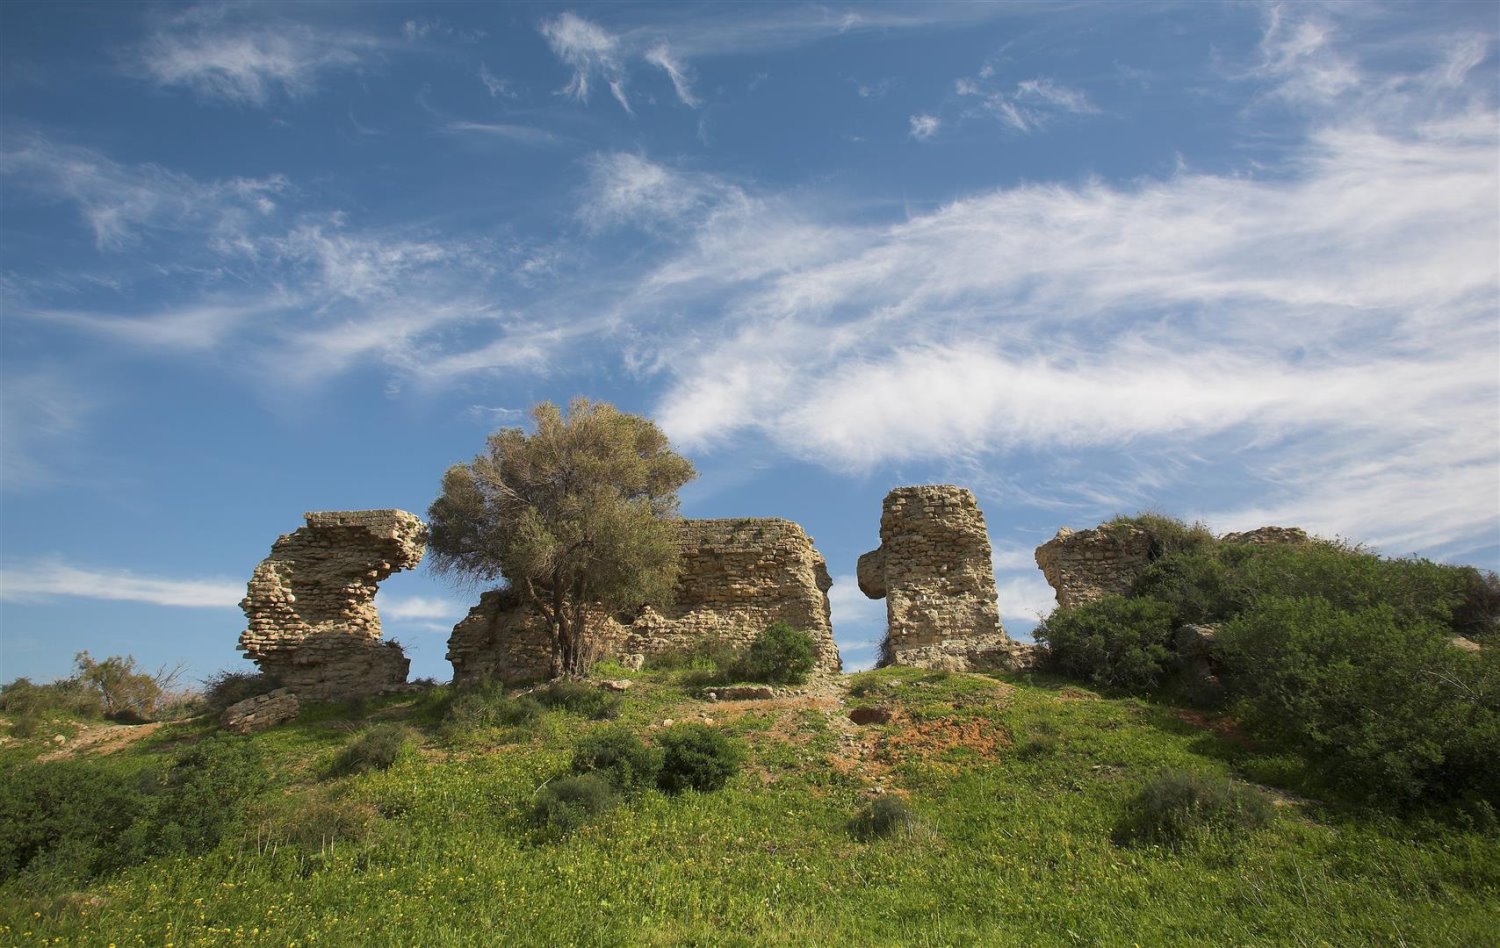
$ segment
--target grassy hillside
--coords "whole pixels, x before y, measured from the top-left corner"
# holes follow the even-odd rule
[[[353,707],[311,707],[293,724],[244,740],[262,751],[270,787],[235,803],[242,817],[206,855],[157,857],[78,885],[34,868],[0,885],[0,943],[92,945],[807,944],[1492,944],[1500,925],[1500,840],[1450,823],[1400,821],[1319,802],[1298,758],[1258,752],[1227,720],[1144,698],[1113,698],[1045,676],[950,675],[887,668],[768,700],[713,703],[694,698],[690,671],[637,672],[612,721],[597,721],[561,707],[459,724],[445,689]],[[561,840],[541,836],[527,817],[541,787],[566,772],[576,739],[598,728],[625,726],[650,740],[665,724],[706,719],[747,747],[746,766],[718,793],[642,793]],[[1267,826],[1204,831],[1176,848],[1114,841],[1141,786],[1163,771],[1232,778],[1259,787],[1275,805]],[[78,756],[124,781],[135,780],[213,729],[207,721],[159,726],[137,741]],[[419,738],[388,770],[332,777],[336,758],[360,729],[376,721],[406,722]],[[850,822],[878,796],[904,800],[914,818],[885,839],[857,840]],[[54,726],[0,749],[6,768],[55,749]],[[864,706],[890,709],[887,724],[854,725],[847,711]]]

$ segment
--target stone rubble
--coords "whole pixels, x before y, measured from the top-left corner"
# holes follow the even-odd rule
[[[223,729],[239,734],[252,734],[295,719],[300,711],[300,702],[290,688],[282,688],[247,699],[230,706],[221,715],[220,724]]]

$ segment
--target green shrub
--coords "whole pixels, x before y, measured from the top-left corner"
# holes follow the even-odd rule
[[[1254,788],[1217,776],[1209,776],[1188,772],[1168,772],[1152,778],[1127,805],[1125,812],[1115,828],[1114,839],[1119,845],[1159,845],[1176,849],[1209,834],[1241,834],[1256,830],[1270,822],[1275,809],[1264,794]]]
[[[1257,548],[1237,567],[1243,584],[1248,591],[1250,605],[1268,597],[1287,599],[1316,597],[1348,613],[1383,605],[1391,608],[1395,621],[1400,625],[1433,624],[1451,628],[1454,612],[1464,600],[1469,582],[1464,570],[1419,559],[1384,559],[1353,546],[1323,542],[1300,545],[1269,545]]]
[[[662,751],[646,747],[635,733],[621,728],[613,728],[588,735],[578,742],[572,760],[573,774],[597,773],[622,792],[631,793],[656,786],[662,765]]]
[[[1118,515],[1101,525],[1106,532],[1136,526],[1152,536],[1151,557],[1156,558],[1177,553],[1212,548],[1217,542],[1213,532],[1202,522],[1187,523],[1171,516],[1152,512],[1146,512],[1130,516]]]
[[[1217,623],[1233,616],[1249,605],[1250,594],[1238,565],[1255,552],[1253,547],[1228,545],[1188,550],[1164,556],[1150,563],[1133,584],[1132,597],[1161,601],[1172,608],[1175,624],[1191,623],[1196,624]]]
[[[312,851],[323,851],[344,842],[358,842],[367,836],[379,818],[376,808],[369,803],[317,794],[307,794],[301,796],[261,825],[257,835],[264,840],[286,842]]]
[[[815,645],[811,636],[787,623],[778,621],[767,627],[751,645],[742,663],[740,675],[744,680],[776,684],[799,684],[805,682],[815,663]]]
[[[130,846],[138,859],[147,854],[177,852],[202,853],[212,849],[241,816],[244,802],[266,786],[270,780],[260,750],[250,739],[216,734],[180,750],[163,775],[154,798],[155,807],[150,820],[133,826]]]
[[[739,744],[723,734],[703,724],[680,724],[662,731],[656,741],[662,752],[662,764],[658,784],[664,792],[675,793],[690,789],[705,792],[720,789],[738,770],[743,760],[743,751]]]
[[[104,705],[97,691],[75,677],[41,685],[34,684],[27,678],[18,678],[0,688],[0,710],[23,716],[38,718],[44,715],[65,714],[97,719],[104,715]]]
[[[128,829],[147,812],[148,800],[127,781],[88,762],[60,761],[43,764],[8,765],[0,770],[0,882],[33,868],[65,884],[88,879],[126,863],[119,842]]]
[[[917,825],[915,816],[905,802],[896,797],[882,796],[864,807],[850,822],[849,831],[854,838],[862,842],[902,835],[910,835]]]
[[[729,669],[737,664],[741,657],[739,651],[730,643],[719,638],[708,637],[694,640],[690,645],[646,655],[645,668],[666,671],[689,670],[703,672],[717,672]]]
[[[203,681],[202,698],[209,709],[217,715],[236,703],[280,688],[280,681],[273,676],[260,672],[226,669],[218,672]]]
[[[153,673],[140,670],[132,656],[111,656],[102,661],[92,659],[88,651],[77,653],[75,660],[79,680],[98,693],[102,701],[105,716],[114,720],[135,721],[149,720],[157,711],[157,707],[178,675],[176,671],[163,670]]]
[[[533,696],[507,697],[500,686],[484,685],[452,695],[447,701],[442,716],[444,723],[459,730],[476,730],[485,728],[522,726],[531,723],[545,713],[545,707]]]
[[[549,836],[560,837],[568,835],[606,811],[616,803],[615,792],[609,781],[599,774],[589,773],[555,780],[547,784],[539,793],[530,814],[532,824]]]
[[[381,723],[367,729],[351,741],[335,760],[330,769],[330,775],[336,776],[388,769],[415,744],[415,734],[411,728],[393,723]]]
[[[1320,598],[1267,598],[1223,628],[1220,639],[1232,691],[1241,698],[1241,717],[1251,730],[1297,752],[1325,773],[1331,784],[1374,804],[1400,804],[1473,796],[1500,805],[1500,702],[1500,661],[1488,651],[1478,657],[1450,646],[1447,625],[1400,620],[1396,608],[1383,604],[1349,611]]]
[[[1463,595],[1453,614],[1453,627],[1456,633],[1477,642],[1500,646],[1500,578],[1494,571],[1482,571],[1469,567],[1459,567],[1463,585]]]
[[[1169,605],[1149,599],[1129,599],[1111,596],[1070,609],[1060,609],[1051,614],[1034,632],[1034,639],[1047,647],[1050,661],[1060,672],[1103,686],[1142,689],[1154,687],[1159,681],[1172,657],[1173,610]]]
[[[601,720],[613,717],[618,714],[620,698],[595,686],[575,681],[559,680],[531,693],[531,697],[546,708],[565,710],[593,720]]]

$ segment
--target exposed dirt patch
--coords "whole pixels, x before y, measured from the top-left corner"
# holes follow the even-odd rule
[[[1241,747],[1252,749],[1256,746],[1254,740],[1244,733],[1237,721],[1227,716],[1209,714],[1204,712],[1188,709],[1173,709],[1173,715],[1183,722],[1199,728],[1211,731],[1222,738]]]
[[[162,726],[160,721],[145,724],[133,725],[106,724],[102,725],[82,724],[75,735],[64,745],[38,757],[38,761],[52,761],[87,754],[99,754],[112,753],[153,733]]]
[[[1057,692],[1057,700],[1064,701],[1097,701],[1101,700],[1098,695],[1069,686],[1063,688]]]
[[[894,765],[912,759],[931,760],[961,750],[971,752],[983,758],[995,758],[1002,749],[1011,747],[1011,736],[1003,725],[985,717],[943,717],[910,723],[902,714],[895,719],[897,729],[885,735],[880,747],[880,756]]]

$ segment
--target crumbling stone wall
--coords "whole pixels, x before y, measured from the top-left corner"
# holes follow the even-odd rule
[[[396,643],[380,641],[381,627],[374,599],[379,584],[393,572],[417,566],[425,552],[425,525],[416,515],[399,510],[307,512],[305,526],[276,540],[270,555],[256,567],[241,605],[249,624],[240,637],[239,649],[303,700],[329,700],[390,690],[404,686],[410,662]]]
[[[816,671],[837,672],[842,666],[832,634],[828,596],[831,580],[824,560],[800,525],[780,518],[682,520],[680,524],[683,561],[672,605],[649,604],[633,615],[599,618],[601,652],[617,656],[649,655],[686,647],[709,637],[745,647],[772,622],[783,621],[812,635],[817,651]],[[486,592],[451,634],[447,657],[454,665],[454,683],[462,685],[486,678],[505,681],[545,676],[550,670],[551,644],[546,622],[506,590]]]
[[[999,619],[991,550],[984,517],[971,491],[947,484],[895,488],[884,499],[880,530],[881,547],[860,557],[856,574],[861,591],[872,599],[886,598],[888,625],[879,663],[962,670],[984,667],[1009,667],[1018,664],[1023,647],[1007,638]]]
[[[1126,595],[1151,560],[1154,541],[1149,531],[1131,525],[1115,524],[1077,532],[1065,527],[1060,529],[1054,538],[1036,549],[1034,558],[1048,582],[1055,589],[1059,607],[1070,608],[1111,595]]]
[[[1228,543],[1244,543],[1256,545],[1287,544],[1293,545],[1311,543],[1312,539],[1304,530],[1294,527],[1268,526],[1245,532],[1224,534],[1219,540]]]

